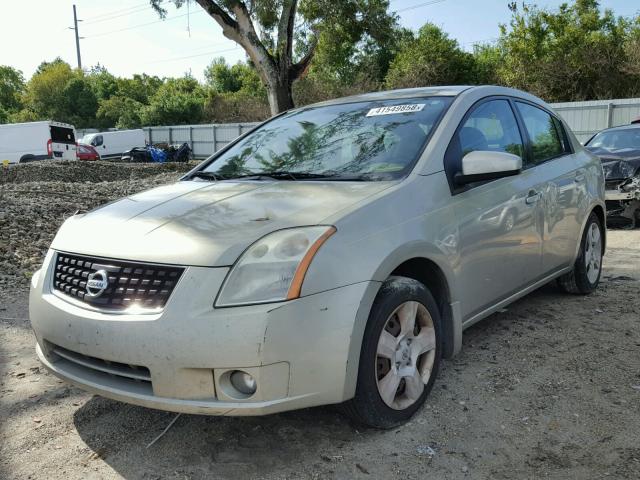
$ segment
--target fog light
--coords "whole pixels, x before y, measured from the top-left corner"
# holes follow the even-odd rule
[[[230,379],[232,386],[240,392],[247,395],[253,395],[257,388],[255,379],[249,374],[243,371],[236,370],[230,375]]]

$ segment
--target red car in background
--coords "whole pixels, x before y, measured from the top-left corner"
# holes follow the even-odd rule
[[[77,159],[82,160],[91,161],[100,160],[100,157],[98,153],[95,148],[89,145],[81,144],[77,144]]]

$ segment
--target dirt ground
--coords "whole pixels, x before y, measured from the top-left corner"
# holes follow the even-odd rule
[[[227,418],[184,415],[151,447],[146,446],[163,431],[176,415],[106,400],[66,385],[40,367],[34,353],[34,339],[29,327],[27,306],[29,261],[0,276],[4,279],[0,294],[0,479],[83,479],[87,478],[168,479],[189,478],[238,479],[256,478],[273,479],[423,479],[540,479],[636,479],[640,476],[640,231],[610,231],[602,283],[597,292],[586,297],[564,295],[549,285],[465,331],[462,354],[445,363],[425,407],[405,426],[389,431],[366,430],[352,425],[331,406],[256,418]],[[57,221],[28,229],[24,235],[39,235],[45,243]],[[28,250],[20,238],[5,244],[5,258]],[[17,209],[16,185],[5,188],[3,203]],[[0,226],[9,230],[17,220],[0,216]],[[24,195],[32,195],[37,182],[32,182]],[[86,189],[104,191],[107,182]]]

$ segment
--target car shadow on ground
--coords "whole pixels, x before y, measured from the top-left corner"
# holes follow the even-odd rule
[[[212,475],[222,478],[251,478],[277,472],[290,471],[297,463],[301,468],[312,467],[314,462],[331,462],[334,452],[324,455],[318,448],[329,440],[334,447],[351,449],[361,436],[382,434],[373,430],[358,430],[333,407],[321,407],[260,417],[219,417],[182,414],[165,434],[152,445],[147,447],[175,418],[176,414],[129,405],[95,396],[74,413],[74,424],[81,438],[92,451],[124,478],[165,478],[169,477],[208,478]]]
[[[146,447],[165,429],[177,414],[129,405],[95,396],[74,413],[74,424],[81,438],[92,451],[124,478],[158,478],[177,477],[202,478],[214,474],[222,478],[242,479],[273,475],[279,478],[296,477],[296,472],[327,472],[335,458],[376,441],[376,437],[386,436],[391,442],[398,429],[384,431],[362,428],[352,423],[333,406],[307,409],[260,417],[214,417],[182,414],[166,433],[152,446]],[[462,354],[451,361],[445,361],[435,388],[428,401],[437,405],[444,402],[439,384],[448,383],[450,392],[457,377],[448,369],[460,362],[468,362],[479,341],[490,344],[509,330],[509,320],[497,314],[469,328]],[[550,285],[517,302],[526,305],[534,298],[541,296],[552,302],[561,294]]]
[[[541,335],[539,331],[556,331],[565,321],[562,311],[583,302],[599,305],[600,294],[589,297],[571,296],[561,293],[554,284],[549,284],[513,303],[504,311],[495,314],[465,330],[462,352],[453,359],[444,362],[434,389],[427,401],[429,405],[417,413],[412,424],[386,431],[362,428],[352,423],[334,407],[314,408],[261,417],[213,417],[183,414],[154,445],[148,446],[175,418],[176,414],[129,405],[95,396],[74,412],[73,422],[83,442],[119,475],[125,478],[218,478],[231,479],[264,478],[351,478],[362,473],[354,462],[348,466],[338,462],[356,457],[388,463],[415,453],[415,445],[437,435],[450,421],[451,407],[459,408],[458,398],[468,398],[477,382],[476,373],[497,369],[506,348],[523,348]],[[508,404],[514,387],[494,384],[494,404]],[[492,421],[492,409],[488,407],[481,422]],[[603,278],[603,290],[620,287]],[[513,375],[522,375],[519,369]],[[503,354],[496,359],[499,350]]]

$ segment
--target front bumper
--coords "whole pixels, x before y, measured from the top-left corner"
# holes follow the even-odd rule
[[[42,363],[54,374],[82,388],[106,397],[143,406],[178,412],[220,415],[258,415],[324,404],[339,403],[353,396],[360,348],[361,332],[378,285],[374,282],[364,282],[335,289],[283,303],[214,309],[213,300],[227,272],[226,268],[187,267],[162,312],[151,314],[116,314],[93,311],[69,302],[51,292],[51,253],[39,274],[34,276],[30,298],[30,318],[38,341],[37,352]],[[246,399],[229,387],[229,373],[234,370],[244,370],[256,379],[257,391]],[[134,377],[141,371],[147,372],[142,380]]]

